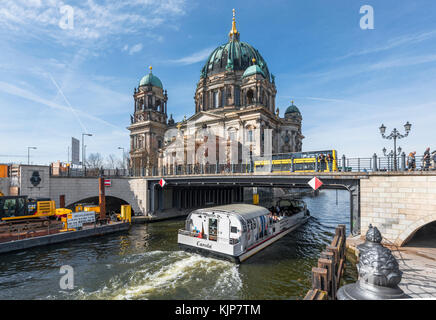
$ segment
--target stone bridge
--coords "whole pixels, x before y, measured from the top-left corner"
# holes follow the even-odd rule
[[[162,188],[159,184],[160,177],[110,177],[112,185],[106,188],[106,195],[117,198],[130,204],[136,214],[150,215],[159,217],[164,211],[170,209],[179,210],[214,204],[222,204],[243,201],[243,188],[261,187],[272,188],[307,188],[308,181],[316,176],[324,182],[322,188],[349,190],[350,196],[350,226],[353,235],[365,234],[370,223],[378,227],[386,239],[398,245],[404,245],[415,232],[427,224],[436,221],[436,172],[366,172],[358,173],[347,172],[343,173],[335,173],[243,174],[165,176],[166,185]],[[20,193],[32,197],[51,197],[59,207],[59,197],[64,194],[66,206],[98,195],[98,180],[94,177],[66,177],[50,176],[48,166],[23,166],[20,169],[19,181],[10,181],[11,185],[18,182]],[[41,179],[38,185],[34,186],[29,179],[37,170]]]

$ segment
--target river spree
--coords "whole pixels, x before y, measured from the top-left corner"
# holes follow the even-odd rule
[[[345,224],[349,233],[349,193],[345,191],[337,191],[338,199],[336,205],[336,190],[323,190],[318,197],[304,197],[312,217],[306,224],[255,255],[241,265],[180,251],[177,244],[177,230],[184,227],[184,219],[171,220],[144,225],[133,225],[128,233],[75,241],[68,244],[55,245],[44,248],[38,248],[0,256],[0,299],[193,299],[197,300],[214,299],[302,299],[311,285],[311,268],[316,265],[319,254],[332,239],[335,227],[339,224]],[[64,265],[70,265],[74,270],[74,290],[61,290],[59,285],[62,275],[59,268]],[[357,276],[354,266],[348,263],[344,279],[345,283],[356,281]]]

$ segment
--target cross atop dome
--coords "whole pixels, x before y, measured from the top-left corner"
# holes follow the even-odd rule
[[[232,41],[239,41],[240,34],[239,33],[236,28],[235,15],[235,9],[233,9],[232,29],[230,31],[229,36],[229,40]]]

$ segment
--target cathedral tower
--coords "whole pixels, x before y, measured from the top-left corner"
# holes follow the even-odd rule
[[[165,131],[167,127],[167,92],[163,89],[163,85],[159,78],[152,73],[151,65],[149,73],[140,80],[138,87],[134,89],[134,113],[131,117],[131,124],[128,128],[130,131],[130,149],[131,167],[135,175],[141,175],[145,170],[157,166],[158,163],[157,150],[163,147],[163,139]]]

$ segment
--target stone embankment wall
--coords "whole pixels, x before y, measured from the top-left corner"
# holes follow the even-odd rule
[[[436,220],[436,173],[425,173],[390,175],[372,175],[367,179],[360,180],[361,220],[361,235],[366,234],[370,223],[378,227],[384,237],[397,245],[404,245],[416,231],[425,225]]]

